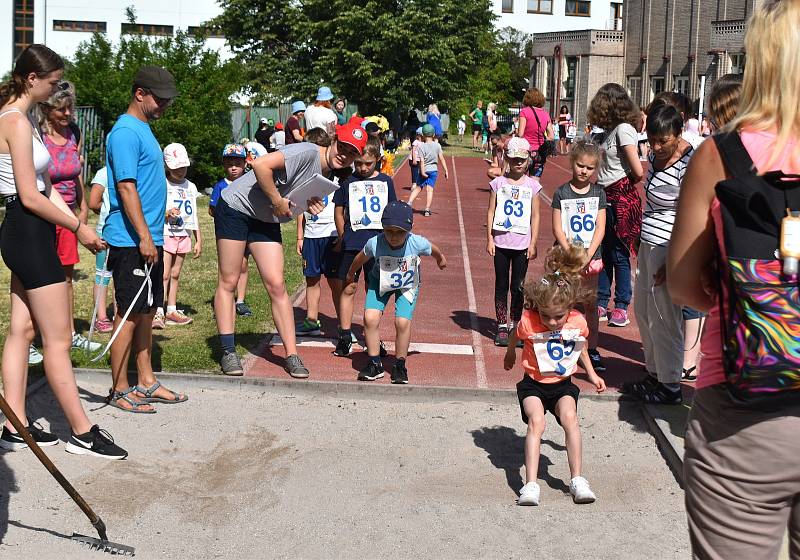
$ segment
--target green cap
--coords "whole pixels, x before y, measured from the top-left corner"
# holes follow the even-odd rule
[[[422,132],[423,136],[434,136],[435,132],[434,127],[430,124],[426,124],[422,126]]]

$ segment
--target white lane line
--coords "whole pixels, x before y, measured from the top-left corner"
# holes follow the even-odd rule
[[[473,355],[473,347],[468,345],[430,343],[416,343],[412,342],[409,347],[409,351],[429,354],[472,355]],[[298,336],[297,339],[297,346],[302,347],[327,348],[334,349],[338,339]],[[280,337],[277,333],[272,333],[269,346],[279,346],[283,343]],[[385,341],[384,344],[389,351],[394,351],[395,347],[393,342]]]
[[[462,251],[470,317],[470,326],[472,333],[472,344],[476,370],[477,384],[478,388],[487,388],[487,378],[481,338],[477,318],[477,308],[466,237],[460,192],[456,169],[455,158],[451,155],[459,225]]]

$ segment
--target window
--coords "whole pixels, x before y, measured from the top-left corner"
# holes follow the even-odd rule
[[[552,98],[555,87],[556,76],[555,69],[555,61],[554,57],[546,57],[546,90],[542,91],[544,97],[548,100]]]
[[[656,95],[664,91],[665,87],[665,80],[663,76],[652,76],[651,79],[651,90],[650,101]]]
[[[137,34],[159,36],[173,36],[173,26],[169,25],[162,25],[131,23],[122,23],[121,30],[122,33]]]
[[[590,16],[590,0],[566,0],[565,15],[577,16],[581,16],[586,17]]]
[[[548,14],[552,14],[552,0],[527,0],[527,12],[530,13]]]
[[[641,104],[642,88],[642,80],[640,76],[630,76],[627,80],[628,85],[627,89],[630,97],[633,101],[637,105]]]
[[[224,33],[220,30],[212,27],[204,26],[189,26],[187,30],[188,34],[192,36],[202,35],[206,38],[225,38]]]
[[[610,16],[611,16],[609,28],[613,30],[622,30],[623,22],[623,4],[619,2],[612,2],[610,5]]]
[[[14,59],[28,46],[33,43],[34,0],[14,0]]]
[[[743,74],[745,66],[746,57],[744,53],[734,53],[730,55],[730,60],[731,66],[730,73],[737,74]]]
[[[106,22],[86,21],[54,20],[53,23],[53,31],[73,31],[99,33],[106,33]]]
[[[685,95],[689,94],[689,76],[674,76],[674,91]]]
[[[502,12],[505,13],[513,13],[513,0],[502,0]]]
[[[564,100],[574,100],[575,96],[575,89],[578,57],[566,57],[566,78],[564,81]]]

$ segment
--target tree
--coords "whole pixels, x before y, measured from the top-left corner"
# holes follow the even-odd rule
[[[223,62],[216,52],[205,49],[203,37],[193,37],[180,30],[174,37],[152,39],[137,35],[124,35],[118,45],[113,45],[102,34],[96,34],[87,42],[81,44],[67,70],[66,78],[75,84],[79,105],[93,105],[100,117],[104,130],[108,133],[118,117],[126,111],[130,99],[134,75],[140,66],[151,64],[163,66],[174,75],[180,94],[161,119],[153,123],[154,133],[161,143],[179,142],[185,145],[193,162],[188,175],[202,188],[213,185],[222,174],[220,156],[223,145],[231,139],[230,97],[240,89],[241,79],[238,65],[232,62]],[[90,162],[95,168],[103,165],[103,154],[92,154]]]

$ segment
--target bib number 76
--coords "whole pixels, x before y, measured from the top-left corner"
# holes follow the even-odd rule
[[[402,273],[398,272],[393,273],[389,276],[392,282],[389,287],[394,290],[403,288],[407,288],[413,286],[415,273],[413,270],[409,270]]]
[[[181,199],[175,199],[174,202],[176,206],[175,207],[183,214],[190,216],[193,214],[193,208],[190,200],[186,199],[187,200]]]

